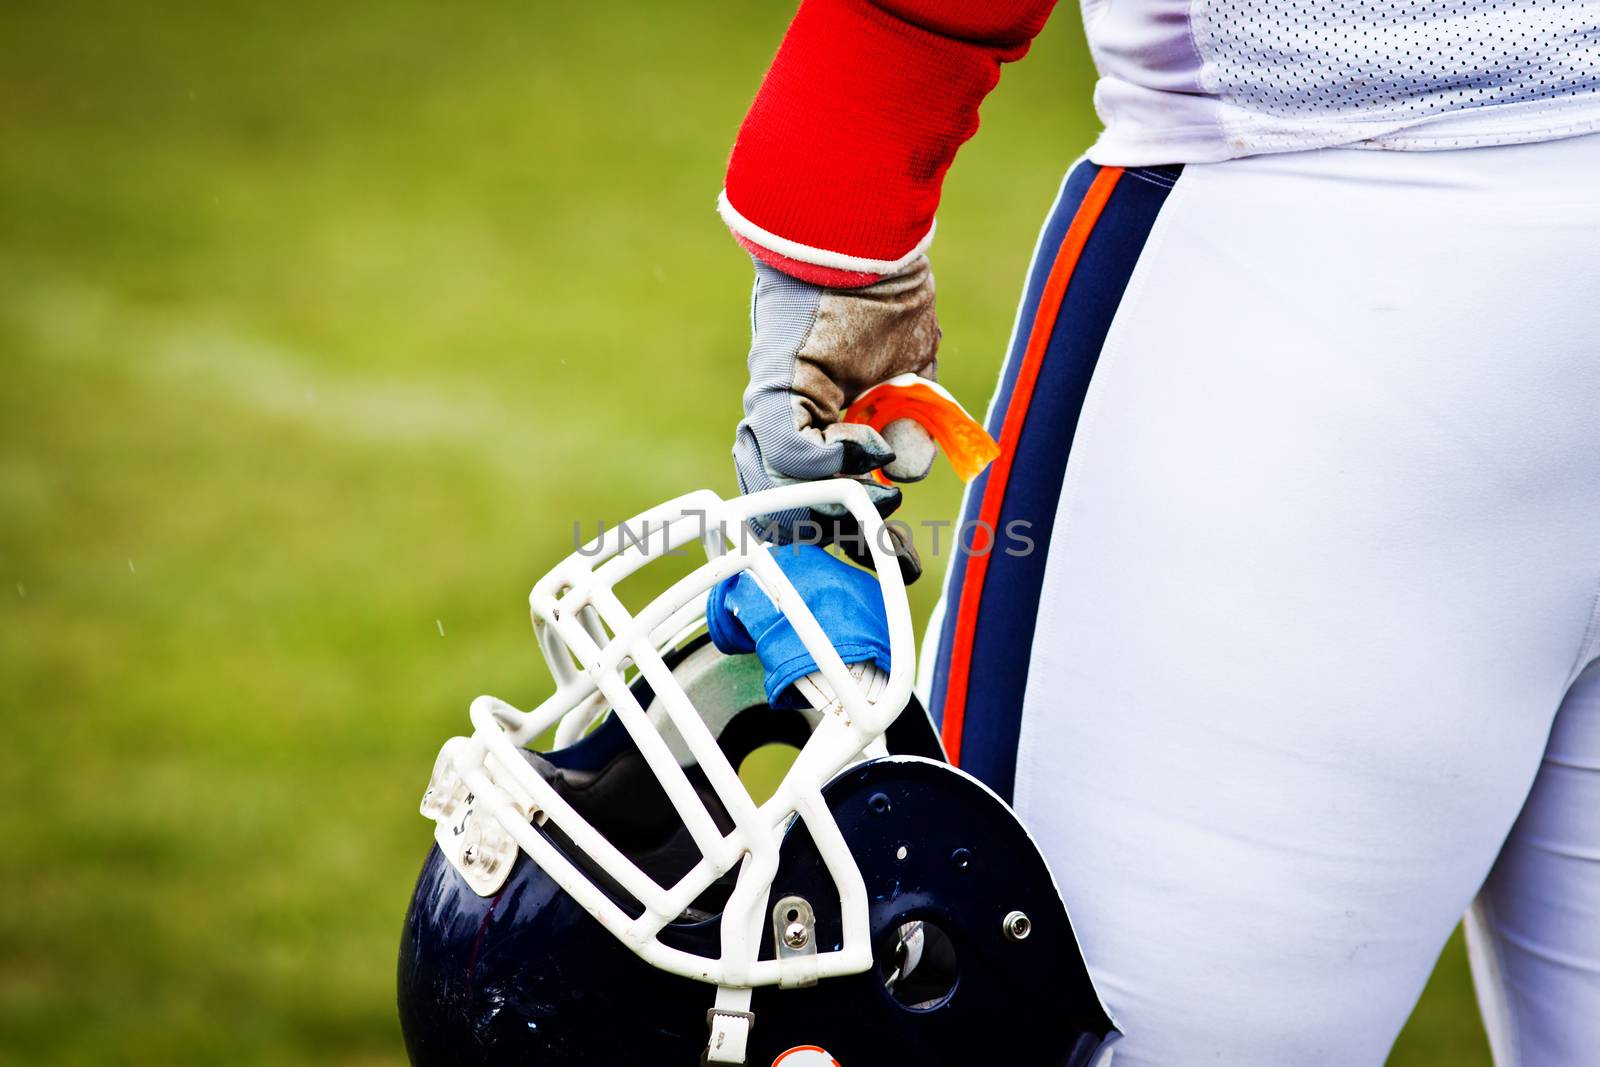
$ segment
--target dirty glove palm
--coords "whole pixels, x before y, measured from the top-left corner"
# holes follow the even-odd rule
[[[861,478],[878,510],[886,516],[900,504],[900,491],[867,477],[881,467],[898,482],[924,478],[932,461],[931,438],[913,431],[904,437],[921,445],[898,457],[884,437],[866,425],[839,421],[843,410],[867,389],[906,372],[934,379],[939,332],[934,309],[934,284],[926,257],[919,257],[902,271],[865,287],[834,290],[798,280],[758,261],[752,305],[752,345],[749,357],[750,380],[733,451],[741,488],[745,493],[794,482],[841,476]],[[757,531],[777,541],[805,540],[836,541],[853,558],[864,562],[866,547],[856,542],[853,522],[841,508],[835,513],[791,511],[756,517]],[[909,542],[896,531],[894,547],[909,581],[921,571]]]

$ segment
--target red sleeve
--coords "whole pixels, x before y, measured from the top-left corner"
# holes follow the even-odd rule
[[[804,0],[738,134],[720,204],[723,217],[746,248],[786,272],[831,285],[864,284],[893,271],[927,247],[944,176],[958,149],[979,127],[979,104],[999,80],[1001,64],[1021,58],[1045,22],[1056,0]]]

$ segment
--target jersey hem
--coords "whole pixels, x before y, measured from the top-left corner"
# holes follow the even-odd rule
[[[1228,108],[1219,101],[1219,124],[1196,124],[1133,132],[1114,122],[1100,135],[1087,157],[1100,166],[1146,166],[1162,164],[1211,163],[1252,156],[1332,148],[1397,151],[1440,151],[1552,141],[1600,132],[1600,94],[1591,97],[1577,97],[1552,109],[1550,101],[1521,101],[1444,113],[1421,122],[1398,119],[1344,120],[1336,124],[1302,128],[1264,125],[1254,114],[1227,115]],[[1575,116],[1564,122],[1530,123],[1533,115],[1548,117],[1564,112]]]

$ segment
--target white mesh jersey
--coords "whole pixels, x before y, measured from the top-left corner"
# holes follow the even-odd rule
[[[1600,0],[1082,0],[1087,38],[1100,75],[1094,102],[1106,129],[1089,156],[1098,164],[1117,165],[1206,162],[1257,154],[1336,146],[1420,150],[1549,140],[1600,129]]]

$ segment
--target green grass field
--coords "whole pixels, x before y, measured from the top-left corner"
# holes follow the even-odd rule
[[[415,807],[440,741],[465,727],[466,702],[485,691],[531,706],[547,689],[526,622],[526,588],[571,545],[573,520],[613,519],[697,485],[732,490],[727,450],[742,386],[749,267],[712,212],[728,144],[787,20],[787,3],[506,5],[355,1],[342,4],[9,4],[0,9],[0,716],[0,769],[11,815],[0,871],[0,1064],[396,1064],[403,1061],[392,1004],[393,964],[402,912],[430,833]],[[1073,11],[1064,9],[1029,61],[1011,70],[948,185],[938,241],[946,383],[980,408],[996,370],[1034,231],[1064,168],[1092,137],[1091,76]],[[1459,945],[1451,946],[1393,1062],[1406,1065],[1487,1063]],[[911,519],[950,515],[959,489],[948,473],[914,495]],[[915,590],[919,617],[935,594],[932,580]]]

